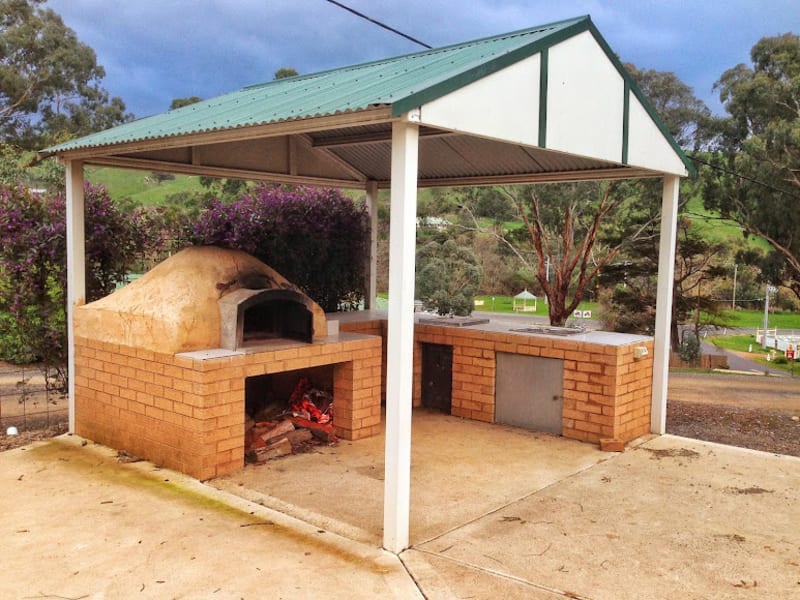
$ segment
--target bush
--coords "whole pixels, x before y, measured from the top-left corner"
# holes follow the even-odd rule
[[[365,285],[364,273],[369,249],[369,220],[366,211],[336,190],[304,187],[263,186],[252,195],[246,195],[229,205],[215,200],[196,225],[192,241],[196,244],[210,245],[243,250],[275,269],[290,281],[300,287],[327,312],[355,306],[363,297]]]
[[[701,347],[699,339],[693,333],[685,332],[679,346],[678,353],[682,360],[688,362],[695,362],[700,359],[701,351]]]
[[[452,239],[441,244],[431,241],[417,250],[416,293],[423,303],[426,309],[433,309],[440,315],[452,314],[465,316],[471,314],[474,306],[474,298],[483,272],[470,248],[460,246]]]
[[[0,358],[13,363],[41,362],[45,368],[63,374],[67,356],[66,323],[66,209],[64,195],[39,195],[23,187],[0,187],[0,285]],[[147,228],[138,213],[124,214],[117,209],[102,186],[87,186],[85,192],[86,228],[87,300],[91,301],[109,293],[124,276],[129,265],[148,244]]]

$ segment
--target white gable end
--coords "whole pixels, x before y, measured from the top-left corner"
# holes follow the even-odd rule
[[[427,125],[525,145],[537,145],[539,121],[539,86],[540,56],[537,54],[481,79],[442,97],[421,106],[420,122]]]
[[[547,98],[547,123],[546,144],[547,148],[621,163],[623,139],[624,85],[623,78],[590,33],[584,32],[549,49]]]
[[[628,144],[628,164],[686,177],[687,173],[685,165],[642,105],[633,93],[630,93]]]

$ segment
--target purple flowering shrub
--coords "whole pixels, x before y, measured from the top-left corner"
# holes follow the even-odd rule
[[[276,270],[293,283],[299,286],[327,312],[355,305],[363,298],[365,268],[369,250],[369,220],[365,209],[355,204],[337,190],[306,187],[263,186],[252,195],[246,195],[231,204],[214,201],[195,226],[193,243],[239,249],[253,255]]]
[[[95,186],[87,184],[85,190],[86,280],[87,302],[101,298],[113,292],[118,282],[122,282],[136,260],[150,250],[155,250],[162,241],[160,234],[150,213],[141,207],[124,212],[119,209],[102,185]],[[63,206],[63,197],[59,199]]]
[[[63,212],[63,206],[32,193],[26,188],[1,188],[0,196],[0,357],[11,362],[30,362],[40,354],[40,347],[47,343],[54,344],[48,354],[56,362],[66,362],[65,330],[65,266],[60,258],[65,256],[66,249],[64,237],[65,223],[59,222],[58,215]]]
[[[66,209],[64,195],[39,195],[23,187],[0,187],[0,359],[15,363],[41,361],[45,367],[63,375],[67,355],[66,332]],[[87,302],[110,293],[127,272],[128,268],[149,244],[149,226],[137,211],[126,214],[117,209],[102,186],[87,185],[85,191],[86,225]]]

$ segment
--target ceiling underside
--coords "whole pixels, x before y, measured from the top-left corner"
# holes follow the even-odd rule
[[[264,181],[361,189],[372,179],[381,189],[390,187],[392,119],[360,125],[325,122],[315,129],[312,119],[273,127],[263,127],[251,132],[245,128],[218,134],[179,137],[133,146],[102,147],[63,156],[82,160],[87,164]],[[420,130],[418,187],[459,186],[651,177],[659,177],[661,173],[604,161],[421,126]]]

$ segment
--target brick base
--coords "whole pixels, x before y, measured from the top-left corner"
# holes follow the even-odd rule
[[[422,343],[453,346],[451,415],[488,422],[495,421],[496,352],[561,359],[564,365],[562,435],[569,438],[596,443],[603,439],[615,439],[625,443],[650,432],[653,361],[653,339],[641,338],[622,344],[595,343],[570,339],[424,324],[416,324],[415,332],[413,397],[415,406],[421,405]],[[385,349],[386,322],[373,319],[365,322],[342,322],[339,327],[344,331],[366,331],[383,336]],[[641,346],[648,348],[647,356],[635,358],[634,349]]]
[[[622,345],[608,345],[570,339],[428,325],[416,325],[415,344],[429,343],[453,346],[452,414],[493,423],[495,414],[496,352],[503,352],[564,360],[562,436],[597,443],[600,439],[611,438],[626,442],[650,432],[653,339]],[[638,346],[648,347],[648,354],[645,358],[634,359],[634,348]],[[417,395],[421,389],[420,382],[415,382],[414,390]],[[421,378],[421,369],[415,368],[415,379]]]
[[[344,334],[334,343],[317,343],[267,351],[210,358],[199,357],[197,353],[170,355],[82,338],[75,339],[76,362],[75,401],[76,434],[202,479],[207,479],[240,469],[244,463],[245,378],[324,365],[333,365],[336,434],[345,439],[358,439],[379,433],[381,428],[381,337]]]

